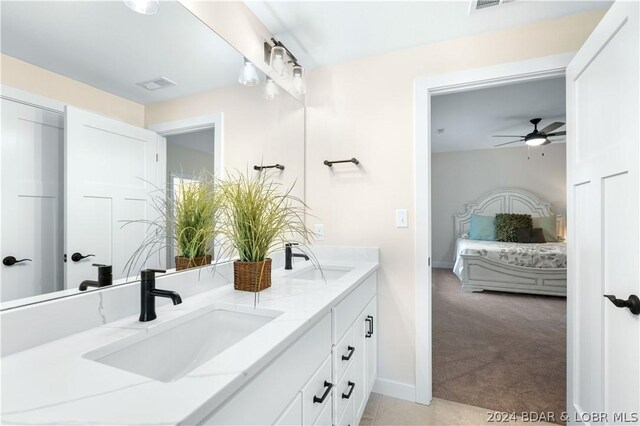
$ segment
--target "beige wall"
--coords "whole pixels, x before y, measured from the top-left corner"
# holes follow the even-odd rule
[[[419,77],[574,51],[580,47],[602,16],[602,11],[571,16],[536,24],[426,45],[420,47],[311,70],[307,74],[307,204],[325,225],[325,240],[317,244],[363,246],[378,246],[381,250],[381,268],[379,272],[379,379],[404,383],[403,390],[409,391],[415,382],[414,271],[414,153],[413,116],[414,80]],[[349,164],[328,168],[321,164],[323,160],[355,157],[362,161],[360,170]],[[409,229],[394,228],[394,212],[396,208],[409,208]]]
[[[304,200],[304,107],[296,99],[283,92],[271,102],[263,97],[263,85],[248,87],[236,85],[188,96],[165,102],[147,105],[146,112],[146,122],[147,126],[159,123],[223,112],[223,162],[225,170],[229,172],[251,170],[254,165],[271,165],[277,163],[285,165],[285,170],[277,175],[282,183],[287,186],[295,184],[293,194]]]
[[[553,213],[564,214],[566,209],[566,144],[553,144],[543,148],[545,155],[541,157],[541,148],[532,149],[529,161],[527,157],[527,147],[523,146],[519,147],[438,153],[432,154],[432,258],[434,267],[452,267],[453,263],[455,243],[453,215],[463,212],[465,202],[474,201],[485,193],[494,189],[504,187],[513,187],[528,190],[542,199],[551,203]]]
[[[114,118],[137,126],[144,127],[144,106],[64,76],[33,65],[6,55],[2,54],[0,65],[0,80],[2,84],[55,100],[106,116]]]

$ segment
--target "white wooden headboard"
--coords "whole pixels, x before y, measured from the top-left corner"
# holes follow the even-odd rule
[[[465,211],[454,216],[454,235],[456,239],[468,232],[472,214],[490,216],[500,213],[512,213],[529,214],[534,217],[552,216],[551,206],[549,202],[542,201],[536,196],[530,192],[522,189],[514,188],[498,188],[487,193],[482,196],[476,201],[465,203],[464,207]],[[564,219],[561,215],[557,215],[556,225],[557,235],[564,235]]]

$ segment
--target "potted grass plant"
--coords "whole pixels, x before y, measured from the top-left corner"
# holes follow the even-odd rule
[[[231,249],[236,253],[238,258],[234,263],[234,288],[238,290],[258,292],[271,286],[271,261],[268,254],[282,247],[286,241],[298,238],[308,239],[313,235],[305,226],[305,206],[302,200],[292,195],[291,192],[295,184],[286,189],[273,180],[274,174],[266,172],[261,172],[256,174],[240,173],[231,176],[219,185],[221,201],[221,232]]]
[[[129,272],[144,264],[150,257],[167,248],[172,248],[175,252],[176,271],[211,264],[214,241],[218,231],[219,217],[221,210],[221,201],[214,176],[209,171],[203,171],[194,179],[180,179],[167,194],[163,188],[158,188],[150,194],[151,204],[156,212],[156,218],[152,220],[135,220],[125,221],[124,225],[133,224],[144,224],[147,229],[145,238],[124,267]]]

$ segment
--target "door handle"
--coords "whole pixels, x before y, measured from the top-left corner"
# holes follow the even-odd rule
[[[350,381],[348,381],[349,391],[348,393],[342,393],[342,399],[349,399],[351,396],[355,387],[355,383]]]
[[[324,383],[325,390],[322,396],[320,397],[314,395],[313,400],[314,403],[318,403],[322,404],[328,396],[333,386],[333,384],[325,380]]]
[[[77,252],[76,252],[72,254],[71,259],[74,262],[78,262],[83,259],[90,257],[94,257],[95,256],[94,254],[82,255],[81,253]]]
[[[632,314],[636,315],[640,315],[640,298],[633,294],[628,297],[628,300],[618,299],[613,295],[604,295],[604,297],[608,298],[616,307],[621,308],[628,308]]]
[[[19,260],[17,259],[13,256],[8,256],[4,258],[3,259],[2,263],[6,266],[11,266],[15,264],[27,261],[31,263],[32,259],[21,259]]]

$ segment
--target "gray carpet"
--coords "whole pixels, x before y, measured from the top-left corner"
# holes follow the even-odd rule
[[[505,412],[554,412],[557,420],[565,409],[566,367],[566,298],[542,296],[495,292],[463,293],[458,280],[451,270],[433,268],[433,393],[434,397]]]

